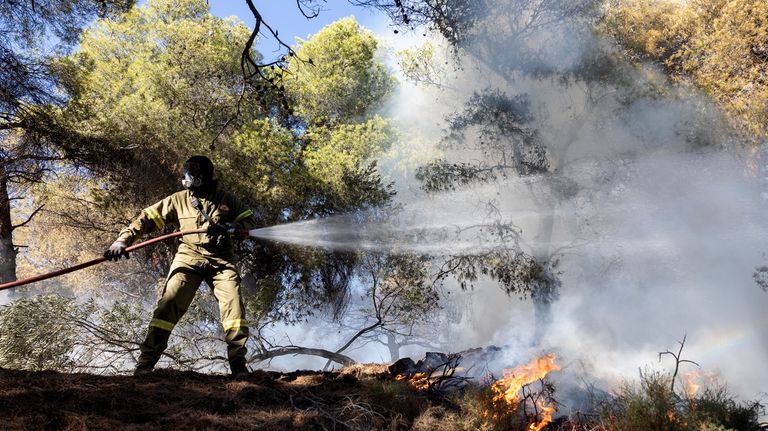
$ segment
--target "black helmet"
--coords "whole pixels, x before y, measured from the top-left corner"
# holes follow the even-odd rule
[[[204,156],[197,155],[191,157],[184,163],[183,172],[182,184],[185,188],[192,189],[196,189],[200,188],[204,185],[212,182],[214,171],[214,166],[210,159]]]

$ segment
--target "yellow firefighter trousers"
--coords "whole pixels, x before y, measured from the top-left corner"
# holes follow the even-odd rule
[[[139,365],[154,366],[167,346],[169,337],[172,330],[187,310],[203,280],[211,287],[218,302],[220,314],[220,322],[224,330],[230,364],[245,364],[246,344],[249,333],[245,318],[245,311],[240,292],[240,277],[234,264],[218,259],[207,259],[201,256],[194,256],[178,253],[175,257],[163,290],[151,320],[146,338],[140,347]]]

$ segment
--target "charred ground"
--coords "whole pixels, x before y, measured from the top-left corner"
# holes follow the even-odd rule
[[[410,381],[399,381],[387,365],[351,365],[336,372],[300,371],[285,373],[255,370],[246,379],[234,380],[230,376],[160,369],[148,376],[101,375],[0,369],[0,430],[155,430],[178,429],[201,430],[414,430],[561,431],[635,431],[768,430],[768,424],[758,422],[764,407],[756,402],[740,402],[720,391],[706,391],[695,398],[681,399],[669,390],[669,375],[646,374],[637,389],[628,387],[589,412],[575,413],[558,402],[559,415],[551,422],[541,420],[542,409],[532,410],[525,400],[511,407],[501,407],[487,384],[469,384],[449,394],[418,390]],[[542,400],[530,388],[522,390],[531,401]],[[541,388],[555,389],[548,383],[541,383]]]
[[[248,378],[236,381],[228,376],[166,370],[159,370],[149,376],[100,376],[88,374],[67,374],[55,372],[31,372],[0,369],[0,429],[65,429],[69,430],[102,429],[206,429],[231,430],[254,429],[286,430],[301,429],[337,429],[386,428],[388,424],[397,424],[404,428],[420,410],[418,403],[398,404],[404,399],[392,390],[401,383],[391,382],[386,367],[349,368],[341,372],[298,371],[284,374],[275,372],[255,371]]]

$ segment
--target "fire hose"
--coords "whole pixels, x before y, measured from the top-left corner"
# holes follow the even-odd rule
[[[23,285],[56,277],[65,274],[76,271],[107,261],[107,257],[101,257],[66,268],[16,281],[0,284],[0,290],[14,288]],[[179,231],[164,235],[127,247],[125,251],[130,252],[160,242],[190,234],[201,233],[205,233],[207,228],[190,230]]]

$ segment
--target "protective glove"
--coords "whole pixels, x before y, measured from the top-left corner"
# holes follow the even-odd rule
[[[126,250],[128,245],[123,241],[117,240],[104,252],[104,256],[107,260],[111,260],[118,261],[123,255],[127,259],[129,258],[129,254]]]
[[[223,224],[212,224],[207,229],[207,234],[212,237],[215,238],[224,236],[228,236],[228,227]]]
[[[207,230],[207,234],[214,238],[229,237],[235,239],[243,239],[248,237],[248,230],[243,228],[238,228],[235,224],[229,223],[224,224],[216,224],[209,226]]]

